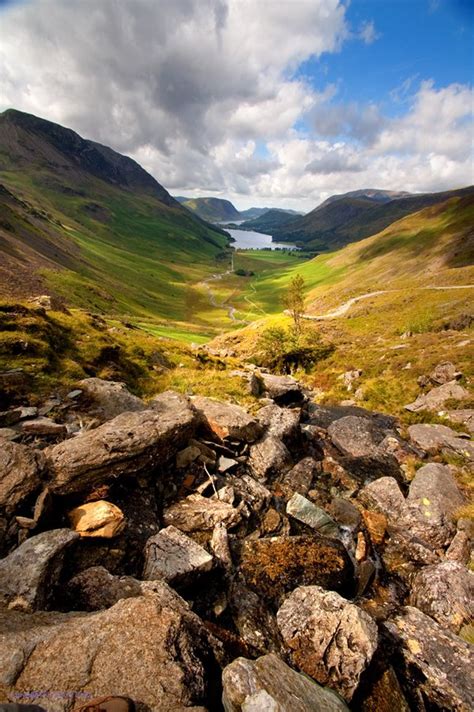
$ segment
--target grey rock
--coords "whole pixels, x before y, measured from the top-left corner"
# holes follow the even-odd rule
[[[239,508],[235,508],[231,505],[218,499],[210,499],[197,494],[192,494],[185,498],[180,500],[163,511],[163,520],[166,526],[172,525],[181,531],[188,532],[207,530],[211,530],[219,523],[224,523],[227,527],[231,527],[239,523],[242,515]]]
[[[229,603],[233,622],[242,640],[255,651],[261,654],[269,652],[280,652],[282,643],[275,616],[257,593],[251,590],[238,579],[232,581],[229,592]]]
[[[233,563],[229,543],[229,539],[227,529],[223,522],[220,522],[215,525],[212,535],[210,545],[216,560],[227,573],[231,572],[233,568]]]
[[[332,515],[338,524],[344,527],[346,527],[353,531],[357,530],[360,526],[361,522],[361,516],[359,511],[355,505],[352,502],[345,498],[340,497],[336,497],[331,501],[330,510]]]
[[[239,463],[235,459],[223,456],[220,456],[218,462],[218,471],[221,473],[225,473],[231,470],[236,467]]]
[[[410,486],[408,496],[398,521],[398,525],[433,548],[441,548],[449,545],[455,533],[453,514],[464,502],[464,498],[448,466],[434,463],[429,463],[418,470]]]
[[[304,399],[304,395],[298,382],[290,376],[281,376],[265,373],[260,373],[266,395],[273,400],[279,405],[287,405],[300,402]]]
[[[5,440],[0,440],[0,509],[8,514],[12,513],[19,504],[41,486],[41,478],[45,465],[44,456],[40,451]]]
[[[328,433],[333,443],[343,454],[355,457],[361,457],[379,454],[379,446],[386,434],[375,426],[374,422],[364,417],[350,415],[339,419],[330,424],[328,428]]]
[[[0,561],[0,602],[14,609],[28,611],[47,609],[56,592],[55,590],[61,573],[65,551],[75,540],[79,539],[79,535],[68,529],[56,529],[39,534],[27,540],[5,558]]]
[[[262,440],[251,446],[248,464],[254,476],[259,480],[265,482],[271,477],[281,474],[291,469],[292,463],[291,456],[285,445],[277,438],[271,435],[266,435]]]
[[[347,706],[336,693],[319,685],[293,670],[274,654],[271,653],[255,660],[249,660],[245,658],[238,658],[224,669],[222,678],[223,688],[223,703],[225,712],[349,712]]]
[[[388,572],[402,579],[405,583],[410,584],[411,580],[418,570],[423,567],[440,562],[440,557],[426,541],[421,540],[412,530],[408,530],[404,523],[389,528],[390,537],[382,554],[382,558],[386,569]]]
[[[430,411],[439,411],[448,400],[455,400],[460,401],[469,397],[469,393],[465,388],[454,382],[449,382],[433,389],[427,393],[421,395],[412,403],[405,406],[405,409],[411,412],[417,412],[425,410]]]
[[[344,406],[340,405],[332,406],[324,406],[314,403],[310,403],[308,407],[309,413],[309,423],[316,426],[326,429],[334,422],[342,418],[349,416],[355,416],[364,418],[369,420],[378,428],[384,430],[392,430],[396,423],[396,418],[367,410],[358,406]]]
[[[12,428],[0,428],[0,441],[4,440],[12,442],[19,439],[21,437],[21,433],[19,431]]]
[[[91,402],[90,412],[102,422],[109,420],[125,412],[132,412],[145,410],[145,405],[141,399],[130,393],[125,384],[121,382],[109,381],[94,377],[84,379],[78,383],[82,392],[82,397]],[[68,394],[69,399],[74,397]]]
[[[189,446],[178,452],[176,456],[176,465],[177,469],[186,469],[201,456],[201,450],[196,446],[189,445]]]
[[[376,624],[368,614],[333,591],[326,591],[318,586],[305,586],[296,589],[286,599],[277,614],[277,622],[293,663],[300,669],[323,685],[328,685],[350,701],[359,684],[360,676],[370,662],[378,644],[378,634]]]
[[[122,599],[142,595],[142,587],[143,583],[129,576],[114,576],[105,568],[101,566],[95,566],[87,569],[75,575],[67,584],[65,591],[72,608],[75,610],[94,611],[109,608]]]
[[[429,377],[432,382],[437,385],[442,385],[460,379],[463,374],[457,370],[454,364],[448,361],[446,361],[437,365],[430,374]]]
[[[292,442],[298,437],[300,430],[299,426],[301,415],[300,409],[294,409],[282,408],[273,403],[262,408],[257,412],[256,417],[269,434],[283,441],[287,444]]]
[[[443,413],[444,416],[453,422],[456,423],[462,424],[469,433],[474,434],[474,409],[460,409],[458,410],[450,410]]]
[[[153,580],[157,579],[176,584],[192,582],[196,575],[210,570],[213,565],[213,557],[201,546],[173,526],[169,526],[148,539],[145,549],[145,561],[143,577],[147,580]]]
[[[300,494],[295,493],[288,502],[286,508],[287,513],[299,521],[327,536],[336,536],[339,531],[338,527],[334,520],[321,508],[317,506]]]
[[[149,471],[167,463],[177,453],[193,434],[197,423],[197,416],[194,410],[185,403],[180,408],[171,404],[169,408],[124,413],[92,431],[85,432],[77,437],[47,448],[45,452],[53,479],[51,490],[61,494],[79,492],[105,482],[115,477]]]
[[[21,614],[17,612],[0,612],[0,682],[3,694],[11,699],[22,692],[39,691],[35,702],[52,712],[68,712],[84,703],[84,699],[119,693],[136,701],[140,707],[158,712],[179,712],[204,704],[208,697],[209,678],[207,670],[216,665],[215,654],[219,649],[197,616],[190,611],[188,605],[164,583],[154,582],[155,592],[148,592],[143,596],[123,599],[107,610],[91,613],[62,613]],[[150,683],[150,670],[154,677]]]
[[[449,631],[443,629],[432,619],[414,607],[407,606],[403,609],[399,615],[384,624],[397,647],[396,670],[403,680],[406,692],[410,692],[411,707],[416,710],[436,709],[457,712],[471,712],[474,695],[474,681],[472,675],[474,661],[471,646]]]
[[[426,453],[434,455],[440,452],[452,452],[474,461],[474,444],[460,436],[457,432],[446,426],[438,424],[417,424],[409,427],[408,430],[411,440]]]
[[[230,482],[242,500],[251,510],[260,511],[267,506],[272,496],[271,492],[264,484],[257,482],[254,478],[247,474],[241,474],[237,476],[233,475],[228,478]]]
[[[414,577],[410,594],[410,604],[436,620],[439,625],[455,633],[459,633],[460,629],[474,618],[474,574],[461,564],[453,561],[445,561],[441,563],[425,567]]]
[[[471,536],[466,532],[458,529],[446,552],[446,559],[457,562],[466,566],[469,563],[471,555]]]
[[[200,396],[193,398],[193,403],[202,416],[209,429],[222,440],[228,438],[232,440],[247,442],[253,442],[258,439],[262,432],[262,426],[240,406],[231,404],[224,403],[208,398]]]
[[[279,479],[279,484],[286,495],[289,496],[296,492],[304,496],[308,493],[312,486],[313,481],[321,472],[321,465],[313,457],[306,457],[300,461]]]
[[[405,503],[405,499],[396,480],[391,477],[382,477],[375,480],[364,487],[359,494],[359,498],[362,503],[369,508],[380,512],[386,515],[387,519],[390,521],[396,522],[401,513]]]

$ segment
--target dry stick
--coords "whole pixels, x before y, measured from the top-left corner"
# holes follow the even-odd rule
[[[217,499],[219,499],[219,496],[215,486],[214,480],[207,468],[205,463],[203,463],[204,469],[210,481]]]

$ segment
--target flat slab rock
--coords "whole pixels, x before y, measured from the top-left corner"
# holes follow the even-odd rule
[[[0,688],[4,696],[12,700],[20,694],[36,690],[39,694],[34,703],[52,711],[51,700],[54,700],[54,712],[67,712],[84,703],[84,696],[121,695],[134,699],[138,707],[160,712],[180,711],[206,702],[210,679],[207,671],[215,665],[213,643],[199,618],[189,610],[188,605],[165,584],[156,582],[156,592],[121,600],[109,609],[92,613],[45,613],[28,615],[15,612],[0,612]],[[53,694],[59,690],[65,694],[60,696]]]
[[[188,532],[210,530],[214,528],[217,523],[224,523],[227,527],[231,527],[239,523],[241,519],[241,513],[239,508],[234,508],[232,505],[218,499],[210,499],[198,494],[192,494],[185,498],[180,500],[163,511],[163,520],[166,526],[172,525],[181,531]]]
[[[448,400],[454,400],[461,401],[469,397],[469,393],[466,389],[455,382],[450,382],[434,388],[425,394],[421,394],[414,402],[405,406],[405,409],[411,412],[417,412],[425,410],[430,411],[439,411]]]
[[[408,427],[409,436],[414,443],[426,453],[434,455],[443,451],[453,452],[474,461],[474,444],[467,439],[459,436],[460,434],[448,427],[440,424],[416,424]]]
[[[145,548],[145,561],[143,578],[148,580],[161,579],[169,583],[178,583],[189,582],[196,575],[210,570],[213,565],[213,557],[201,546],[173,526],[168,526],[149,539]]]
[[[79,492],[104,482],[114,477],[136,474],[145,470],[153,470],[169,461],[187,442],[194,432],[198,419],[196,413],[185,399],[181,398],[161,409],[152,409],[139,412],[128,412],[120,415],[95,429],[46,449],[45,454],[53,479],[50,489],[59,494]]]
[[[225,403],[209,398],[198,396],[193,398],[193,404],[200,413],[210,430],[221,439],[229,439],[252,443],[259,438],[263,431],[262,425],[242,408],[237,405]]]
[[[405,692],[410,694],[413,708],[417,710],[436,709],[458,712],[471,712],[474,695],[474,679],[472,675],[474,660],[472,647],[457,636],[441,627],[432,619],[417,609],[407,605],[399,615],[383,625],[394,640],[396,648],[395,665],[404,683]]]
[[[226,712],[350,712],[343,701],[336,693],[319,685],[293,670],[274,654],[269,654],[254,660],[239,657],[224,669],[222,678],[223,686],[223,704]]]
[[[375,455],[379,454],[379,445],[385,437],[386,433],[375,425],[374,421],[363,417],[353,415],[349,415],[334,421],[328,426],[328,433],[333,443],[344,455],[348,455],[354,457],[361,457]]]
[[[378,639],[377,625],[368,614],[333,591],[327,591],[317,586],[305,586],[296,589],[287,597],[277,614],[277,622],[293,663],[301,670],[322,684],[327,685],[339,692],[346,700],[350,701],[359,684],[360,676],[369,663],[377,647]]]
[[[338,540],[327,538],[316,533],[308,536],[270,537],[257,540],[244,542],[241,553],[241,570],[248,586],[254,590],[266,600],[279,600],[283,594],[298,586],[316,584],[335,590],[346,590],[352,587],[354,569],[350,558],[344,546]]]
[[[68,529],[57,529],[41,533],[27,540],[5,558],[0,561],[0,603],[14,609],[26,611],[33,611],[47,608],[61,573],[65,550],[76,540],[80,538],[78,534]]]
[[[261,408],[257,413],[256,417],[269,434],[286,442],[296,439],[300,431],[299,425],[301,416],[301,409],[296,409],[282,408],[274,403]]]

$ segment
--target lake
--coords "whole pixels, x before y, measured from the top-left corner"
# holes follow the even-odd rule
[[[248,231],[233,229],[228,229],[226,230],[236,241],[231,245],[236,249],[270,249],[274,250],[280,248],[292,250],[297,249],[295,246],[288,243],[282,243],[272,242],[272,236],[252,231]]]

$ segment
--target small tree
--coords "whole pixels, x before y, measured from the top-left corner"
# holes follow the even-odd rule
[[[284,298],[284,304],[290,315],[293,320],[293,328],[296,342],[299,338],[302,330],[302,321],[304,313],[304,279],[300,274],[296,274],[291,281]]]

